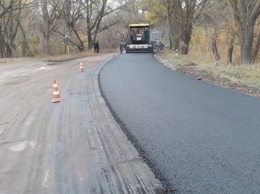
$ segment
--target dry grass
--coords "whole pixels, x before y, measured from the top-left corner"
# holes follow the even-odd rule
[[[260,91],[260,64],[248,65],[229,65],[222,63],[220,63],[216,66],[215,62],[212,59],[214,58],[208,57],[212,54],[206,54],[202,56],[197,55],[193,53],[188,55],[178,55],[174,52],[167,49],[157,55],[167,61],[171,64],[174,64],[175,69],[179,69],[179,70],[190,75],[192,74],[199,78],[201,74],[211,76],[212,80],[219,80],[218,83],[227,83],[231,85],[237,85],[240,87],[248,87],[251,89],[247,89],[250,91],[255,89]]]

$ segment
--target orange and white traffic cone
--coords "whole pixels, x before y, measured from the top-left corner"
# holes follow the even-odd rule
[[[61,100],[61,99],[57,85],[56,80],[53,80],[53,100],[50,102],[54,103],[62,101]]]
[[[83,69],[83,65],[84,64],[80,63],[80,67],[79,71],[83,72],[84,70]]]

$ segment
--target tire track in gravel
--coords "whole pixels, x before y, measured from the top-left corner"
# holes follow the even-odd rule
[[[87,193],[91,194],[100,193],[114,194],[129,193],[166,193],[160,182],[154,176],[143,160],[121,130],[108,109],[99,91],[98,76],[99,70],[105,62],[111,59],[111,55],[104,55],[100,61],[93,57],[61,63],[54,65],[30,65],[23,70],[23,66],[18,66],[13,75],[7,76],[0,85],[2,91],[0,105],[0,193]],[[52,79],[56,79],[63,102],[51,104],[52,92]],[[79,61],[84,63],[84,72],[79,72]],[[13,69],[8,65],[8,72]]]

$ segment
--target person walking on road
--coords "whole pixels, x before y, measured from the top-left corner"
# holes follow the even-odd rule
[[[98,52],[97,51],[97,46],[95,41],[93,44],[94,49],[94,53]]]
[[[96,50],[98,54],[99,52],[99,48],[100,50],[99,43],[97,40],[96,45]]]

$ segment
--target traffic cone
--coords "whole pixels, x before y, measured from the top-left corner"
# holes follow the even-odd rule
[[[54,103],[62,101],[61,100],[61,99],[57,85],[56,80],[53,80],[53,100],[50,102]]]
[[[100,61],[100,57],[98,57],[98,61]]]
[[[84,70],[83,69],[83,65],[84,64],[80,63],[80,67],[79,71],[83,72]]]
[[[115,57],[115,52],[113,52],[113,57]]]

